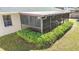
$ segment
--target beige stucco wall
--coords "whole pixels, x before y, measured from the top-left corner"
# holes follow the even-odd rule
[[[6,35],[17,31],[22,29],[21,28],[20,15],[17,13],[13,13],[15,14],[9,14],[11,15],[12,25],[13,26],[5,27],[4,25],[3,18],[1,14],[0,15],[0,36]]]

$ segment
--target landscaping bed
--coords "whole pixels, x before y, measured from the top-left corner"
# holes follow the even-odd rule
[[[38,46],[39,47],[43,48],[44,47],[48,47],[49,46],[61,37],[72,27],[73,23],[71,22],[66,22],[62,24],[56,27],[56,28],[49,32],[44,34],[38,33],[40,32],[35,32],[30,29],[24,29],[17,32],[17,36],[18,35],[26,41],[30,43],[32,43]]]

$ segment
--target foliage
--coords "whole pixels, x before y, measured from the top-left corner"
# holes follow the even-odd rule
[[[26,29],[18,31],[17,34],[28,42],[31,43],[35,44],[41,47],[49,46],[49,45],[53,43],[62,36],[72,27],[73,23],[72,22],[68,22],[68,21],[64,23],[57,27],[51,31],[47,33],[43,34],[39,33],[40,32],[35,32],[30,29]]]
[[[17,32],[17,34],[23,38],[27,41],[31,43],[32,41],[32,43],[36,43],[37,42],[37,38],[42,35],[40,34],[42,33],[31,31],[33,30],[28,29],[24,29],[22,30]]]

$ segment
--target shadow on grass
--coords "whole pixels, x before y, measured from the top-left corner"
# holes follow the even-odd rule
[[[16,34],[15,33],[1,37],[0,38],[0,48],[4,49],[6,51],[24,51],[33,50],[40,49],[38,48],[33,44],[25,42],[22,38],[21,38]]]

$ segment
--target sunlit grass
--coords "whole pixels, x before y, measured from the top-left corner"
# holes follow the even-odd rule
[[[70,22],[76,23],[76,20],[78,19],[69,19]]]

